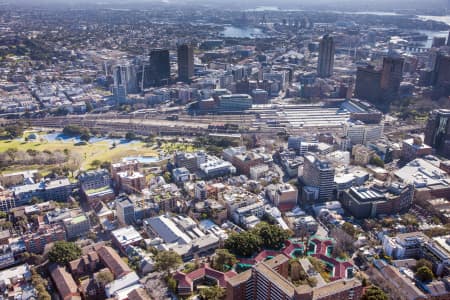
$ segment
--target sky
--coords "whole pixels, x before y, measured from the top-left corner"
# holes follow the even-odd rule
[[[38,6],[40,5],[53,3],[67,5],[96,4],[109,5],[113,4],[118,5],[124,5],[136,3],[166,2],[176,4],[195,3],[205,5],[234,5],[238,7],[255,7],[263,5],[266,6],[277,6],[285,8],[322,8],[335,9],[340,8],[344,9],[367,10],[381,10],[404,9],[433,9],[440,10],[444,8],[450,9],[450,0],[0,0],[0,3],[4,2],[9,3]]]

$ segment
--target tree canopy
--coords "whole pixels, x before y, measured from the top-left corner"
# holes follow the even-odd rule
[[[169,274],[172,269],[173,269],[178,267],[182,262],[181,256],[175,252],[171,250],[169,251],[162,251],[157,254],[155,258],[155,269],[159,271],[167,271]]]
[[[135,133],[133,132],[127,132],[125,136],[125,139],[130,140],[135,140],[137,137]]]
[[[433,265],[431,261],[430,261],[426,259],[422,258],[418,260],[417,261],[415,269],[417,270],[422,267],[425,266],[429,268],[431,270]]]
[[[80,257],[82,253],[81,249],[75,243],[62,241],[55,242],[48,255],[49,261],[57,263],[61,265],[66,265],[67,263]]]
[[[284,230],[277,225],[271,225],[265,222],[262,222],[254,228],[244,232],[231,234],[225,242],[225,248],[235,255],[243,257],[249,257],[261,249],[275,249],[277,250],[283,247],[285,241],[289,238],[290,234],[288,230]]]
[[[416,276],[420,281],[425,282],[431,281],[433,278],[433,273],[431,269],[429,267],[425,266],[422,266],[416,270]]]
[[[367,288],[364,294],[361,298],[361,300],[387,300],[389,299],[385,292],[378,287],[376,286],[369,286],[371,287]]]
[[[224,298],[225,294],[225,290],[222,288],[218,286],[211,286],[213,287],[202,288],[199,292],[200,297],[205,300],[219,300]]]
[[[290,235],[288,231],[283,229],[277,225],[271,225],[267,223],[261,222],[253,229],[254,233],[260,237],[261,241],[260,246],[265,249],[273,249],[277,250],[282,248],[284,246],[284,242],[288,239]]]
[[[105,270],[105,271],[100,272],[97,274],[95,279],[97,283],[98,283],[102,286],[104,286],[109,283],[113,281],[114,280],[114,276],[113,275],[109,270]]]
[[[249,231],[238,233],[232,233],[225,242],[225,248],[229,250],[232,253],[238,256],[244,257],[248,257],[252,255],[260,249],[260,243],[261,245],[260,237]]]
[[[228,266],[231,268],[237,261],[237,260],[234,254],[230,253],[227,249],[217,249],[213,258],[212,265],[213,268],[222,272],[225,272],[229,270],[227,267]]]
[[[63,128],[63,134],[69,136],[80,136],[84,134],[91,136],[90,135],[90,130],[87,128],[82,127],[77,125],[69,125]]]

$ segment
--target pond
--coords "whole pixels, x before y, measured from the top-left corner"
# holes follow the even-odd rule
[[[160,160],[158,157],[154,156],[131,156],[123,158],[123,161],[128,161],[137,160],[139,163],[146,164],[152,163],[160,161]]]
[[[59,141],[63,142],[78,143],[81,141],[79,137],[74,137],[65,135],[61,133],[52,133],[44,135],[43,134],[42,138],[50,142]],[[93,144],[94,143],[105,141],[109,142],[111,144],[115,143],[118,144],[131,144],[136,142],[137,141],[132,141],[125,139],[121,138],[123,139],[116,138],[114,139],[106,137],[97,137],[93,136],[95,137],[90,138],[89,143]]]

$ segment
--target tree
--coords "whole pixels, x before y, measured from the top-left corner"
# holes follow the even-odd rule
[[[213,268],[219,271],[224,272],[228,271],[237,261],[236,257],[232,254],[226,249],[217,249],[213,258],[212,265]],[[226,267],[228,266],[229,268]]]
[[[87,238],[88,238],[94,241],[98,240],[97,239],[97,236],[95,232],[91,231],[89,233],[88,231]]]
[[[262,222],[257,225],[253,231],[260,237],[261,241],[260,247],[267,249],[273,249],[277,250],[282,248],[285,242],[289,237],[290,235],[288,231],[283,229],[277,225],[272,225]]]
[[[43,279],[39,273],[37,273],[35,269],[32,269],[31,274],[32,272],[31,281],[36,290],[38,295],[37,299],[40,300],[51,300],[51,295],[47,292],[46,287],[48,284],[47,280]]]
[[[330,236],[334,238],[336,242],[335,246],[333,247],[333,251],[332,255],[336,257],[338,256],[343,257],[341,256],[346,256],[346,253],[352,253],[354,249],[354,243],[355,241],[353,237],[343,230],[339,228],[333,228],[330,232]]]
[[[92,161],[90,165],[94,168],[98,168],[102,163],[100,160],[96,159],[97,160]]]
[[[89,133],[82,133],[80,136],[80,140],[83,141],[87,142],[89,141],[91,137]]]
[[[417,270],[424,266],[428,267],[431,271],[433,266],[433,265],[431,261],[430,261],[426,259],[422,258],[418,260],[415,267],[415,270]]]
[[[183,272],[186,273],[186,274],[196,270],[197,268],[196,264],[194,263],[188,263],[184,265],[184,267]]]
[[[367,288],[364,294],[361,298],[361,300],[387,300],[389,299],[385,292],[378,287],[376,286],[372,286],[368,288]]]
[[[368,285],[368,281],[366,277],[363,277],[361,283],[362,281],[362,286],[365,287]]]
[[[130,140],[135,140],[136,138],[136,134],[133,132],[127,132],[125,136],[125,139],[129,140],[132,141]]]
[[[219,300],[224,298],[225,294],[225,293],[224,289],[216,285],[216,286],[209,287],[205,288],[202,288],[199,293],[200,297],[205,300]]]
[[[10,139],[13,139],[22,136],[25,128],[21,122],[17,122],[16,124],[12,125],[6,125],[3,130],[5,132],[5,136]]]
[[[104,169],[109,170],[111,167],[111,162],[109,161],[103,161],[100,165],[101,168]]]
[[[356,233],[357,233],[354,227],[351,223],[347,222],[344,222],[342,225],[342,230],[346,232],[348,234],[353,237],[355,237]]]
[[[260,249],[261,240],[259,236],[250,231],[247,231],[239,233],[232,233],[225,242],[225,248],[229,250],[232,253],[238,256],[243,257],[248,257],[252,255]]]
[[[63,133],[64,135],[73,137],[74,136],[81,136],[82,134],[86,134],[90,135],[90,132],[88,128],[86,128],[76,125],[69,125],[63,128]]]
[[[383,169],[384,165],[384,161],[377,155],[375,155],[371,158],[370,163],[371,164],[372,164],[376,166],[382,167]]]
[[[51,262],[57,263],[61,265],[66,265],[67,263],[80,257],[82,253],[81,249],[74,243],[70,242],[62,241],[56,241],[53,246],[49,252],[48,257]]]
[[[168,251],[162,251],[157,254],[155,258],[155,269],[159,271],[167,271],[168,275],[170,274],[171,270],[178,267],[182,262],[181,256],[172,250]]]
[[[423,266],[419,268],[418,268],[416,272],[416,276],[420,281],[424,282],[428,282],[432,280],[433,278],[433,273],[430,268],[426,267],[428,266]]]
[[[98,283],[103,287],[114,280],[114,277],[110,270],[106,270],[101,272],[100,272],[96,275],[95,280]]]
[[[302,267],[298,260],[292,259],[289,262],[289,274],[292,280],[292,281],[296,282],[300,281],[305,280],[309,277],[308,276]]]
[[[167,276],[165,279],[168,289],[173,292],[177,292],[177,281],[171,276]]]
[[[170,183],[172,178],[172,177],[170,172],[164,172],[163,177],[166,182],[166,183]]]

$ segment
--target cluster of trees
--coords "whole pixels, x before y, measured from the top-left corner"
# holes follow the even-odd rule
[[[375,155],[371,158],[370,163],[370,164],[380,167],[384,168],[384,161],[377,155]]]
[[[302,285],[307,284],[311,286],[311,287],[315,287],[317,284],[317,279],[313,277],[309,277],[308,275],[303,268],[298,260],[294,259],[292,259],[289,263],[289,275],[292,281],[295,285]]]
[[[199,295],[202,300],[219,300],[224,298],[225,294],[225,290],[219,286],[215,285],[216,286],[202,288],[199,292]]]
[[[155,257],[155,270],[162,272],[166,272],[165,280],[168,288],[173,292],[176,292],[177,284],[176,280],[171,276],[171,272],[182,264],[182,260],[181,256],[172,250],[168,251],[162,251],[157,253]]]
[[[91,131],[87,128],[75,125],[69,125],[65,127],[64,126],[63,133],[65,135],[71,137],[79,136],[82,141],[89,141],[89,140],[92,136]]]
[[[247,257],[251,256],[261,249],[273,249],[278,250],[282,248],[285,242],[292,234],[288,231],[283,229],[276,225],[272,225],[262,222],[254,228],[250,230],[239,233],[232,233],[225,242],[225,248],[237,256],[242,257]]]
[[[447,235],[450,230],[450,223],[448,224],[444,224],[444,226],[442,227],[435,227],[424,231],[425,234],[430,237],[434,237],[438,236]]]
[[[164,251],[158,252],[156,256],[155,257],[155,269],[162,272],[167,272],[168,277],[169,276],[172,270],[176,268],[181,265],[182,261],[182,260],[179,254],[172,250],[168,251]]]
[[[7,139],[14,139],[20,137],[22,137],[23,134],[25,129],[25,125],[21,122],[19,121],[18,123],[12,124],[7,125],[2,128],[0,128],[0,138]]]
[[[48,286],[48,281],[42,278],[40,274],[34,269],[31,270],[32,275],[31,280],[32,284],[36,290],[38,295],[37,298],[39,300],[51,300],[51,297],[46,288],[47,284]]]
[[[106,285],[114,280],[114,277],[110,270],[106,270],[100,272],[96,275],[95,280],[99,285],[104,287]]]
[[[348,257],[351,252],[352,254],[354,250],[354,246],[356,231],[352,225],[349,222],[348,225],[342,228],[333,228],[330,232],[330,236],[336,240],[336,242],[334,246],[332,255],[335,257],[339,257],[343,258]],[[347,232],[353,233],[355,235],[351,235]]]
[[[90,163],[91,167],[97,169],[95,168],[100,168],[109,170],[111,167],[111,162],[109,161],[105,161],[95,160]]]
[[[311,256],[307,258],[311,264],[316,271],[320,273],[321,277],[326,281],[328,282],[330,279],[330,273],[326,265],[323,261]]]
[[[79,246],[72,242],[62,241],[57,241],[50,250],[48,254],[48,258],[50,262],[53,262],[63,266],[67,264],[67,263],[80,257],[82,253],[82,251]]]
[[[204,147],[207,151],[216,155],[221,155],[222,150],[229,147],[235,147],[239,145],[239,142],[228,138],[217,137],[205,136],[201,136],[196,138],[194,142],[194,146],[198,148],[202,148]]]
[[[362,297],[361,300],[387,300],[389,299],[385,292],[383,290],[376,286],[372,285],[365,290],[365,292]]]
[[[433,265],[431,261],[424,259],[419,259],[416,264],[415,269],[415,274],[417,278],[418,279],[423,282],[428,282],[432,280],[434,275],[432,269]]]
[[[5,167],[9,166],[13,164],[20,165],[43,164],[47,165],[56,164],[61,164],[66,162],[69,160],[69,156],[62,151],[57,150],[52,152],[47,150],[42,151],[38,151],[33,149],[29,149],[26,151],[20,151],[14,148],[10,148],[4,152],[0,153],[0,167]]]
[[[226,272],[230,270],[237,261],[237,259],[235,255],[231,253],[226,249],[217,249],[211,263],[211,267],[217,270],[222,272]]]

